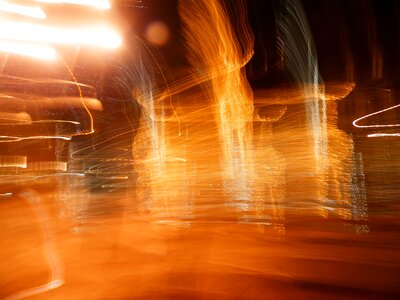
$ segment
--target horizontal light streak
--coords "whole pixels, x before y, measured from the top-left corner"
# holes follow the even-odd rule
[[[32,23],[27,23],[8,21],[0,21],[0,39],[13,40],[29,42],[63,44],[82,45],[92,45],[110,49],[117,48],[121,43],[120,37],[112,30],[104,26],[94,25],[93,24],[89,27],[77,28],[76,29],[51,27]],[[22,48],[18,50],[22,53]],[[47,55],[42,55],[43,57],[47,57]]]
[[[0,11],[17,14],[29,17],[40,19],[45,19],[46,15],[43,10],[39,7],[34,7],[17,4],[6,2],[8,1],[1,0],[0,3]]]
[[[55,4],[73,4],[78,5],[89,6],[94,7],[100,9],[110,9],[111,7],[110,2],[107,0],[36,0],[36,2],[48,3]]]
[[[375,115],[382,114],[380,113],[386,112],[393,109],[400,107],[400,104],[394,106],[386,108],[370,114],[368,114],[359,118],[355,120],[354,120],[352,124],[356,127],[361,128],[380,128],[395,127],[399,127],[400,125],[400,124],[387,124],[369,125],[357,125],[357,124],[359,121]]]
[[[27,140],[44,139],[59,139],[68,141],[72,139],[72,137],[58,136],[30,136],[26,137],[8,136],[0,136],[0,143],[5,142],[11,142]],[[6,140],[3,140],[4,139]]]
[[[376,137],[400,137],[400,133],[376,133],[372,134],[368,134],[367,137],[373,137],[371,138]]]
[[[48,60],[56,59],[57,55],[55,50],[50,46],[38,44],[22,42],[17,42],[0,40],[0,52],[3,52],[28,56],[30,57]],[[8,29],[5,28],[0,28],[0,31],[4,31]]]

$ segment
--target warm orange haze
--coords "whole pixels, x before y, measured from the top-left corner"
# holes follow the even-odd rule
[[[0,0],[0,277],[0,299],[396,299],[400,294],[399,186],[400,182],[399,105],[398,74],[392,37],[381,30],[396,20],[398,4],[391,0],[365,5],[365,21],[352,16],[355,0],[348,5],[330,0],[318,5],[310,0],[255,1],[227,0],[30,0]],[[371,31],[357,26],[370,21]],[[329,13],[339,20],[333,27]],[[393,11],[393,15],[384,17],[379,13]]]

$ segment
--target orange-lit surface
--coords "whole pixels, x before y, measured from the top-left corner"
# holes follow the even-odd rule
[[[379,214],[374,207],[370,213],[364,193],[357,181],[373,173],[376,167],[391,169],[386,163],[379,163],[380,155],[370,159],[370,168],[360,168],[358,154],[354,152],[352,137],[338,129],[335,123],[337,97],[343,97],[343,84],[332,86],[332,98],[328,103],[328,135],[332,146],[329,158],[329,174],[312,174],[313,150],[305,140],[309,133],[304,125],[294,129],[288,122],[304,122],[304,111],[298,110],[298,95],[289,89],[282,92],[293,97],[286,99],[284,105],[269,105],[277,99],[256,96],[256,107],[268,114],[254,122],[253,152],[257,165],[248,177],[250,198],[245,201],[235,196],[242,191],[230,187],[228,194],[224,187],[224,173],[220,161],[223,157],[216,120],[209,116],[213,103],[204,98],[203,105],[176,106],[181,123],[172,118],[165,123],[165,159],[160,170],[138,171],[141,184],[123,193],[89,194],[90,181],[76,174],[55,175],[43,177],[21,174],[9,179],[1,198],[2,256],[8,258],[1,263],[1,292],[5,296],[49,283],[50,278],[64,282],[62,286],[37,297],[54,299],[85,298],[99,299],[111,296],[117,298],[145,298],[188,297],[229,299],[235,297],[263,299],[267,296],[289,299],[295,296],[304,299],[310,297],[345,298],[360,297],[373,299],[386,293],[399,292],[397,283],[398,261],[396,231],[384,229],[396,225],[390,213],[384,216],[385,224],[377,220]],[[207,97],[200,94],[191,94],[184,97]],[[326,204],[320,201],[322,195],[326,195]],[[155,163],[149,159],[144,165]],[[279,91],[269,91],[272,96]]]
[[[155,19],[146,27],[144,35],[121,36],[96,20],[83,18],[82,8],[101,19],[110,12],[113,1],[39,0],[35,1],[0,1],[0,47],[0,208],[0,298],[11,299],[394,299],[399,295],[400,249],[398,212],[399,178],[398,108],[396,91],[380,87],[366,88],[351,80],[323,81],[306,16],[298,0],[287,0],[288,6],[278,14],[277,22],[280,62],[291,80],[261,88],[251,88],[246,68],[254,54],[254,36],[250,28],[245,1],[234,1],[232,7],[216,0],[179,1],[176,10],[186,56],[185,66],[167,66],[155,47],[166,47],[174,38],[173,28]],[[79,79],[87,79],[91,64],[101,69],[101,83],[81,83]],[[77,22],[73,26],[62,17],[55,23],[52,13],[61,15],[65,7],[76,12]],[[49,22],[40,12],[51,15]],[[371,106],[371,98],[380,100]]]

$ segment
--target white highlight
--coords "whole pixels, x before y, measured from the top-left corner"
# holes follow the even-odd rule
[[[352,124],[356,127],[361,128],[385,128],[396,127],[400,127],[400,124],[395,124],[377,125],[357,125],[357,123],[361,120],[365,119],[374,115],[375,115],[394,109],[400,107],[400,104],[393,106],[376,112],[366,115],[355,120],[354,120]]]
[[[400,137],[400,133],[377,133],[373,134],[368,134],[367,137],[373,137],[371,138],[376,137]]]
[[[104,48],[113,49],[119,47],[121,43],[120,37],[112,29],[99,25],[91,25],[90,27],[82,28],[70,29],[51,27],[30,23],[24,23],[8,21],[0,21],[0,38],[2,39],[22,41],[44,43],[90,45],[98,46]]]
[[[45,45],[36,44],[20,42],[0,41],[0,51],[3,52],[22,55],[40,59],[51,60],[55,59],[57,56],[55,49],[49,46]],[[8,29],[3,27],[0,28],[0,32]]]
[[[1,0],[0,3],[0,11],[17,14],[29,17],[40,19],[45,19],[46,15],[43,10],[39,7],[34,7],[17,4],[9,3],[5,0]]]
[[[34,136],[24,137],[6,136],[0,136],[0,143],[3,142],[12,142],[25,140],[44,139],[59,139],[66,140],[68,141],[72,139],[71,137],[59,136]],[[6,139],[5,141],[1,139]],[[92,131],[91,133],[93,133]]]
[[[111,7],[110,2],[107,0],[36,0],[36,2],[48,3],[55,4],[73,4],[78,5],[89,6],[94,7],[100,9],[110,9]]]

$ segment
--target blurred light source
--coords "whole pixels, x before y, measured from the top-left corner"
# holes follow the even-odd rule
[[[25,43],[26,42],[18,42],[4,41],[0,40],[0,51],[14,54],[18,54],[42,59],[47,59],[49,60],[57,58],[56,51],[52,47],[45,45]]]
[[[99,26],[91,25],[91,27],[71,29],[72,28],[62,28],[50,27],[43,25],[39,25],[31,23],[14,22],[8,21],[0,21],[0,39],[44,43],[88,45],[92,45],[104,48],[113,49],[119,47],[121,43],[120,37],[112,30],[103,26]]]
[[[34,7],[23,5],[10,3],[6,1],[2,0],[0,0],[0,11],[17,14],[34,18],[41,19],[45,19],[46,15],[43,10],[39,7]]]
[[[161,46],[166,44],[168,41],[170,37],[170,32],[168,27],[164,22],[158,21],[154,21],[156,22],[152,22],[147,26],[146,31],[146,38],[153,44],[157,46]]]
[[[52,3],[57,4],[74,4],[79,5],[90,6],[101,9],[107,9],[111,8],[111,6],[108,0],[36,0],[36,2]]]

